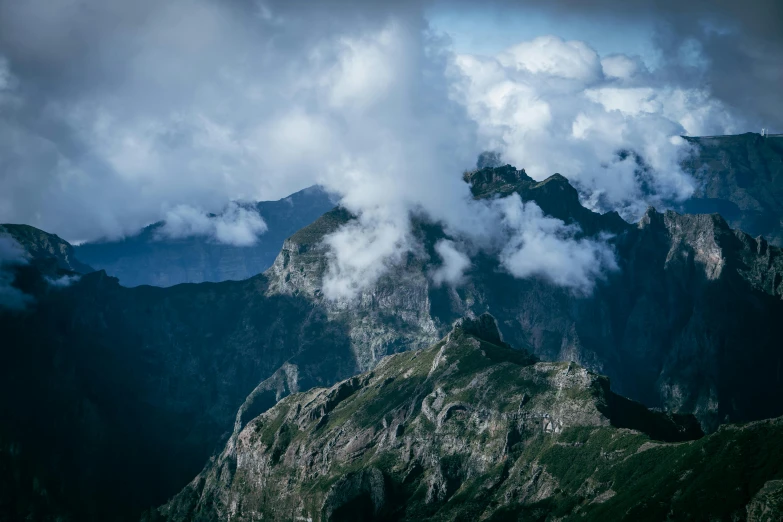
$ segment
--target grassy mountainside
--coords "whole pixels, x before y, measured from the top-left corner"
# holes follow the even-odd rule
[[[461,320],[445,338],[428,349],[387,357],[374,370],[328,388],[292,395],[244,426],[238,425],[225,449],[187,488],[159,510],[148,513],[144,519],[173,521],[328,520],[734,520],[745,517],[756,495],[775,496],[783,473],[783,453],[779,452],[783,423],[777,420],[724,428],[704,438],[693,418],[656,413],[610,392],[608,380],[572,363],[544,363],[501,342],[492,318],[486,315],[474,320]]]
[[[507,166],[467,173],[476,198],[519,193],[524,200],[536,202],[547,214],[579,227],[578,237],[597,237],[609,232],[620,269],[607,275],[589,296],[578,294],[538,277],[516,279],[504,271],[493,256],[476,254],[466,274],[466,283],[457,288],[435,285],[427,275],[441,263],[433,245],[447,236],[439,226],[418,222],[413,229],[422,249],[390,269],[389,273],[351,302],[330,301],[321,296],[321,281],[327,267],[328,253],[321,237],[353,218],[343,210],[332,211],[287,240],[278,259],[268,272],[270,287],[277,294],[304,296],[322,305],[335,320],[345,321],[361,369],[371,369],[383,355],[432,343],[448,331],[452,322],[465,314],[493,313],[505,337],[515,346],[526,347],[545,360],[571,360],[610,377],[619,392],[650,405],[697,414],[705,429],[714,430],[720,422],[743,421],[783,415],[783,377],[776,371],[783,355],[776,325],[783,316],[783,256],[780,249],[732,228],[718,215],[681,215],[670,211],[660,213],[651,208],[636,225],[627,224],[614,213],[601,215],[584,208],[566,178],[556,175],[537,183],[520,170]]]
[[[16,283],[35,299],[24,311],[0,310],[3,363],[0,367],[0,407],[4,421],[0,435],[8,458],[8,475],[26,483],[31,495],[14,494],[13,499],[35,498],[42,487],[78,520],[132,519],[143,509],[160,504],[185,485],[232,433],[289,393],[334,383],[374,367],[389,354],[425,348],[449,332],[456,318],[492,312],[506,340],[546,361],[570,361],[611,378],[617,392],[649,405],[697,415],[707,432],[722,423],[758,419],[783,414],[779,320],[783,313],[780,249],[732,229],[718,216],[687,216],[650,210],[637,225],[625,224],[614,214],[599,215],[583,208],[568,180],[558,175],[537,184],[512,167],[479,170],[467,176],[478,198],[516,191],[549,214],[581,227],[580,237],[594,237],[609,230],[621,270],[607,275],[591,295],[578,295],[540,278],[516,279],[501,270],[494,258],[480,254],[474,258],[464,287],[435,286],[428,274],[441,263],[433,244],[447,235],[436,225],[418,221],[413,228],[421,246],[353,301],[325,299],[320,289],[328,258],[322,237],[353,217],[337,208],[289,238],[268,272],[244,281],[126,288],[102,271],[90,273],[64,287],[52,286],[36,262],[16,268]],[[10,506],[11,520],[25,516],[33,503]]]

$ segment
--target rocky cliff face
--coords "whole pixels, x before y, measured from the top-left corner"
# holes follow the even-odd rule
[[[188,482],[232,433],[291,393],[334,383],[375,367],[386,355],[427,347],[448,333],[455,319],[492,312],[506,341],[547,361],[573,361],[590,371],[609,375],[617,391],[643,403],[696,414],[707,432],[722,422],[759,419],[783,414],[783,386],[780,373],[781,249],[731,229],[719,216],[684,216],[650,210],[636,226],[625,223],[615,214],[598,215],[580,206],[577,193],[559,174],[539,183],[510,166],[472,172],[467,176],[477,198],[517,191],[524,199],[536,201],[546,213],[581,227],[583,237],[609,232],[620,266],[588,296],[578,295],[538,278],[516,279],[502,271],[493,257],[476,255],[463,287],[434,286],[428,274],[439,262],[433,244],[446,235],[439,226],[417,221],[414,232],[422,246],[354,301],[329,301],[320,293],[328,258],[321,238],[353,217],[337,208],[290,237],[268,272],[245,281],[180,285],[170,288],[126,288],[102,271],[87,274],[63,289],[49,286],[32,263],[17,283],[27,285],[36,303],[23,311],[0,310],[4,363],[0,367],[0,407],[4,419],[0,442],[15,449],[10,476],[29,477],[28,487],[43,483],[52,498],[56,493],[77,520],[131,519],[144,508],[161,503]]]
[[[268,284],[263,275],[241,282],[179,286],[169,289],[146,287],[127,289],[101,271],[84,275],[68,287],[43,290],[45,283],[28,285],[35,301],[25,310],[0,310],[3,362],[0,366],[0,411],[3,419],[0,441],[14,449],[13,469],[0,467],[0,476],[23,477],[28,489],[45,488],[75,520],[132,520],[141,510],[160,503],[189,480],[230,433],[237,409],[256,386],[287,362],[295,367],[299,386],[327,385],[358,371],[342,326],[328,321],[324,312],[307,300],[289,296],[264,298]],[[33,504],[11,507],[10,519],[27,516]],[[6,514],[5,505],[0,501],[0,514]]]
[[[19,244],[26,254],[27,260],[37,263],[43,270],[69,272],[82,274],[92,272],[93,268],[77,259],[74,247],[66,241],[53,234],[50,234],[31,226],[14,224],[1,224],[0,229],[0,236],[9,236]]]
[[[633,520],[694,519],[733,520],[751,513],[780,515],[777,481],[783,459],[773,439],[783,432],[780,420],[726,429],[703,439],[694,419],[655,413],[610,392],[607,380],[575,364],[541,362],[503,343],[491,317],[459,321],[448,335],[430,348],[384,358],[373,370],[332,386],[292,395],[248,423],[238,423],[227,446],[188,487],[161,508],[145,515],[146,521],[357,520]],[[718,469],[732,469],[732,474],[717,477]]]
[[[118,278],[123,286],[151,285],[165,287],[183,283],[216,282],[228,280],[243,280],[265,271],[272,263],[277,255],[284,240],[299,229],[311,223],[321,215],[335,206],[331,198],[321,187],[313,186],[281,200],[256,203],[255,208],[269,227],[254,246],[238,246],[217,243],[212,239],[201,236],[173,239],[159,236],[163,223],[156,223],[147,227],[136,235],[122,240],[87,243],[75,247],[76,254],[81,260]]]
[[[698,184],[695,196],[684,204],[683,211],[690,213],[720,213],[733,227],[747,232],[754,236],[762,235],[769,241],[779,246],[783,244],[783,136],[763,137],[755,132],[740,135],[732,136],[685,138],[695,147],[695,153],[684,163],[684,168],[693,175]]]
[[[783,414],[783,379],[778,370],[781,361],[780,342],[775,326],[783,314],[783,261],[780,248],[731,229],[719,215],[680,215],[671,211],[661,214],[650,208],[637,225],[627,224],[615,214],[598,215],[581,206],[576,192],[563,176],[555,175],[539,184],[510,166],[467,173],[476,198],[518,193],[526,200],[535,201],[546,213],[580,227],[583,237],[611,233],[620,269],[606,277],[589,296],[578,295],[536,278],[517,280],[503,271],[492,257],[475,256],[466,284],[456,288],[437,286],[426,276],[438,263],[433,244],[446,236],[439,227],[418,222],[415,233],[423,248],[392,269],[388,275],[351,302],[327,301],[319,292],[328,259],[321,238],[352,218],[345,211],[334,210],[287,240],[269,273],[271,294],[304,296],[322,306],[331,319],[346,324],[353,351],[361,369],[370,369],[384,355],[433,343],[460,315],[490,312],[497,317],[504,335],[514,345],[527,348],[545,360],[570,360],[610,376],[619,391],[647,404],[697,414],[707,431],[728,420],[750,420]]]

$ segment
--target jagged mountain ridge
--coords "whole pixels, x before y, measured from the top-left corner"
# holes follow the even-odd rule
[[[650,209],[636,226],[626,223],[614,213],[599,215],[580,206],[576,190],[559,174],[539,183],[510,166],[476,171],[466,176],[478,198],[518,192],[524,200],[534,201],[549,215],[580,226],[586,237],[610,231],[620,268],[598,284],[592,296],[579,296],[539,278],[516,279],[501,270],[495,258],[481,254],[474,259],[465,284],[458,288],[436,287],[426,275],[439,261],[432,245],[445,235],[439,227],[420,222],[415,228],[425,255],[411,255],[352,302],[331,302],[320,295],[320,283],[327,266],[326,251],[319,238],[352,219],[344,210],[334,210],[290,238],[269,273],[271,287],[276,293],[307,296],[322,305],[330,316],[353,325],[350,332],[361,368],[369,369],[385,354],[436,341],[456,318],[469,313],[477,315],[487,311],[497,317],[505,337],[516,346],[526,347],[545,360],[572,360],[610,376],[620,392],[649,405],[696,413],[708,431],[727,420],[747,420],[783,414],[779,406],[783,384],[777,369],[781,356],[775,325],[783,315],[781,304],[783,265],[780,249],[731,228],[719,215],[690,216]]]
[[[358,521],[451,520],[727,520],[755,513],[778,517],[782,462],[775,440],[783,431],[780,419],[747,426],[729,426],[704,439],[693,417],[665,416],[610,392],[608,380],[572,363],[536,362],[535,358],[502,342],[492,317],[458,320],[450,334],[430,348],[386,357],[373,370],[327,388],[318,388],[290,396],[247,424],[239,423],[224,450],[185,489],[164,506],[143,516],[143,521],[200,522],[267,520]],[[732,476],[724,476],[719,470],[732,469]]]
[[[58,270],[64,272],[82,274],[92,272],[93,268],[78,259],[74,248],[71,244],[55,235],[47,233],[29,225],[11,224],[0,224],[0,236],[8,236],[18,243],[27,255],[27,260],[36,263],[43,268],[46,264],[53,270]]]
[[[268,228],[255,245],[239,246],[218,243],[212,239],[202,236],[179,238],[158,237],[164,224],[160,222],[147,226],[136,235],[115,241],[100,241],[81,244],[75,247],[76,255],[85,262],[118,278],[123,286],[151,285],[165,287],[183,283],[215,282],[247,279],[266,270],[272,263],[277,255],[284,240],[299,229],[311,223],[325,212],[333,208],[335,203],[330,195],[321,186],[312,186],[280,200],[259,202],[252,206],[265,222]]]
[[[269,230],[257,245],[250,247],[238,247],[218,244],[204,238],[164,239],[155,238],[162,223],[152,224],[135,236],[118,241],[88,243],[75,247],[79,257],[97,268],[105,269],[125,286],[148,284],[159,286],[171,286],[178,283],[245,279],[263,271],[271,265],[285,238],[307,225],[335,205],[329,196],[318,187],[311,187],[279,201],[257,203],[256,208],[269,225]],[[695,195],[677,208],[683,213],[720,213],[733,228],[745,231],[754,236],[762,235],[773,244],[780,246],[783,242],[783,195],[780,188],[783,184],[783,138],[761,136],[753,132],[740,135],[713,137],[684,137],[694,146],[694,152],[683,164],[684,170],[693,176],[697,184]]]
[[[542,279],[517,280],[497,270],[497,261],[486,255],[475,258],[465,287],[436,287],[427,274],[439,261],[432,245],[445,234],[438,226],[418,221],[414,228],[423,249],[410,255],[355,301],[330,301],[321,296],[320,283],[328,260],[321,238],[353,217],[338,207],[290,237],[268,272],[245,281],[158,288],[125,288],[101,271],[86,275],[69,287],[36,295],[36,305],[19,314],[0,313],[0,331],[8,341],[1,405],[10,442],[32,457],[38,483],[54,484],[78,520],[122,519],[171,495],[193,477],[231,431],[241,405],[240,425],[265,411],[290,392],[331,384],[374,366],[386,355],[428,346],[446,333],[457,317],[493,312],[507,341],[549,360],[572,360],[611,376],[624,395],[698,414],[706,428],[713,429],[719,421],[762,418],[777,414],[781,389],[776,363],[779,352],[774,325],[780,316],[780,250],[732,230],[719,217],[650,213],[637,225],[629,225],[613,214],[599,215],[581,207],[575,191],[561,175],[538,183],[512,167],[473,172],[468,178],[480,198],[517,191],[526,200],[536,201],[546,213],[581,226],[585,236],[611,231],[622,269],[600,284],[592,297],[579,297]],[[48,433],[65,434],[52,445]],[[150,468],[167,471],[149,478]],[[720,371],[731,365],[733,376]]]

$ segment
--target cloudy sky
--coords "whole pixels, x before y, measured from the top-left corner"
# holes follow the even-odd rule
[[[73,241],[126,235],[164,217],[186,230],[242,245],[266,229],[256,216],[231,205],[220,223],[204,222],[206,212],[220,212],[233,200],[276,199],[317,182],[336,192],[360,220],[329,239],[335,252],[328,286],[336,294],[352,292],[357,281],[374,277],[410,248],[408,214],[417,211],[443,223],[456,237],[479,238],[501,220],[508,232],[500,249],[510,271],[526,266],[517,253],[541,240],[547,251],[573,247],[571,234],[520,202],[475,206],[460,176],[482,150],[493,149],[538,180],[559,171],[573,182],[587,205],[634,219],[649,204],[663,205],[689,196],[694,186],[677,164],[688,151],[679,136],[745,132],[767,127],[783,133],[783,30],[783,4],[775,0],[750,2],[577,0],[470,2],[385,1],[139,0],[0,0],[0,222],[28,223]],[[600,245],[583,245],[585,269],[565,276],[566,285],[583,286],[597,266],[612,267]],[[445,260],[465,264],[455,242],[438,247]],[[461,269],[440,272],[440,281],[459,280]],[[637,156],[648,166],[645,179],[635,174]]]

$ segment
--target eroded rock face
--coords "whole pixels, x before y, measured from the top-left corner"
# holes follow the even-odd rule
[[[336,209],[327,213],[312,225],[298,232],[286,241],[280,254],[266,274],[271,281],[266,296],[298,296],[307,298],[327,312],[330,320],[346,326],[358,367],[362,371],[370,369],[382,358],[389,354],[427,346],[437,340],[440,333],[432,316],[429,291],[431,284],[427,271],[427,259],[411,254],[398,266],[392,268],[376,285],[361,292],[354,300],[334,300],[326,298],[321,291],[323,278],[328,266],[328,247],[321,242],[324,236],[336,230],[353,217],[343,209]]]
[[[783,480],[772,480],[765,483],[761,490],[754,496],[752,501],[747,507],[747,518],[748,522],[774,522],[783,518]]]
[[[538,278],[518,280],[503,272],[493,257],[476,255],[463,287],[434,286],[427,274],[440,263],[433,245],[446,234],[437,226],[417,221],[413,231],[422,246],[354,301],[327,300],[320,291],[328,256],[322,238],[353,218],[338,208],[291,237],[268,272],[245,281],[161,288],[124,288],[104,272],[89,273],[68,288],[38,295],[35,307],[15,316],[0,314],[0,327],[8,356],[0,372],[6,432],[12,444],[26,443],[21,454],[36,458],[35,469],[47,469],[48,484],[63,484],[64,497],[99,520],[107,520],[107,511],[98,512],[94,499],[106,500],[102,507],[132,513],[170,496],[191,478],[223,439],[248,428],[248,423],[290,393],[328,385],[375,367],[387,355],[426,347],[450,332],[455,319],[493,313],[503,341],[537,355],[542,361],[571,361],[591,371],[609,375],[617,391],[647,404],[696,414],[708,432],[726,421],[759,419],[783,413],[779,329],[781,313],[781,249],[732,229],[716,216],[684,216],[650,210],[637,225],[629,225],[613,214],[599,215],[582,207],[573,188],[559,175],[537,184],[510,166],[501,171],[468,176],[479,198],[518,191],[524,199],[536,201],[548,214],[581,227],[583,237],[610,231],[620,269],[599,283],[591,295],[578,295]],[[447,427],[457,419],[475,414],[471,402],[431,389],[417,403],[433,426]],[[542,466],[519,487],[520,495],[538,498],[557,488]],[[449,466],[430,476],[425,496],[447,498]],[[569,425],[549,412],[536,421],[541,432],[561,436]],[[214,471],[226,480],[233,476],[232,460],[216,460]],[[445,350],[427,369],[435,374],[453,362]],[[269,455],[284,462],[288,447],[283,436]],[[352,448],[376,440],[374,428],[355,438]],[[338,407],[312,421],[326,429]],[[533,405],[533,392],[521,392],[518,404]],[[404,438],[407,425],[396,423],[392,435]],[[512,445],[517,436],[505,433],[501,446]],[[53,444],[48,435],[54,431],[61,434]],[[150,478],[151,466],[164,470]]]
[[[719,506],[702,503],[703,495],[724,495],[735,488],[744,475],[724,476],[717,486],[704,476],[692,477],[695,469],[707,472],[703,466],[732,466],[757,472],[754,481],[778,473],[774,466],[754,467],[767,458],[779,462],[783,457],[769,444],[783,429],[779,421],[728,429],[706,438],[685,419],[652,412],[611,393],[606,379],[572,363],[541,363],[528,354],[487,341],[498,339],[498,332],[482,327],[482,335],[465,325],[491,325],[491,317],[461,322],[443,340],[426,349],[386,357],[374,370],[328,388],[291,395],[235,433],[226,449],[184,490],[159,510],[148,513],[145,520],[187,521],[314,520],[526,520],[532,515],[541,520],[618,520],[629,513],[644,514],[651,520],[666,518],[722,518],[744,509],[751,496],[733,495]],[[749,455],[743,448],[756,446],[759,437],[768,443]],[[666,433],[663,441],[650,438],[651,432]]]
[[[440,260],[432,247],[439,238],[447,237],[439,227],[417,222],[414,232],[422,246],[353,301],[329,301],[320,294],[320,285],[327,266],[327,250],[320,240],[353,217],[337,209],[290,238],[270,271],[270,294],[304,295],[326,309],[331,320],[346,324],[360,369],[371,369],[383,355],[421,347],[444,335],[457,317],[492,312],[506,341],[527,348],[544,360],[570,360],[610,377],[619,391],[646,404],[696,414],[708,431],[728,420],[750,420],[783,414],[783,382],[776,369],[781,357],[776,324],[783,315],[783,257],[779,248],[732,229],[719,215],[683,215],[649,209],[636,226],[627,224],[615,214],[600,215],[581,207],[576,191],[559,174],[539,183],[509,165],[465,174],[477,197],[503,196],[517,191],[525,200],[535,201],[549,214],[581,228],[583,237],[610,233],[620,270],[607,274],[590,295],[580,295],[537,278],[516,279],[506,273],[491,256],[475,255],[465,284],[457,288],[434,285],[428,276]]]
[[[697,189],[692,198],[684,203],[683,210],[690,213],[721,213],[733,228],[743,230],[754,236],[763,235],[769,241],[779,246],[783,245],[783,137],[763,137],[755,132],[740,135],[715,137],[685,137],[694,147],[695,151],[683,165],[684,169],[693,175],[697,183]]]

